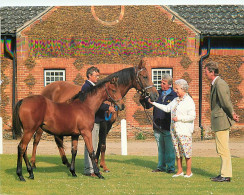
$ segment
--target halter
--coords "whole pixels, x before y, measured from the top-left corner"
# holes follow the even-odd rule
[[[115,103],[123,99],[123,97],[117,100],[114,100],[114,98],[112,98],[107,89],[105,85],[104,86],[104,87],[109,99],[111,99],[112,102],[116,105],[118,105]]]
[[[148,94],[147,89],[149,89],[155,86],[151,85],[146,87],[144,87],[140,78],[139,75],[141,71],[146,70],[146,68],[143,68],[139,70],[136,72],[135,66],[134,68],[136,73],[136,82],[140,85],[141,89],[142,90],[137,90],[138,93],[140,91],[142,96],[146,96],[144,97],[148,96],[149,92]]]

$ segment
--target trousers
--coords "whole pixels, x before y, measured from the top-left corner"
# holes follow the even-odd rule
[[[162,171],[175,171],[175,153],[171,137],[170,132],[171,131],[166,131],[160,132],[156,130],[154,130],[154,135],[157,143],[158,151],[158,162],[157,169],[161,170]]]
[[[221,162],[220,175],[223,177],[232,177],[232,167],[230,151],[229,146],[229,128],[228,130],[220,131],[215,132],[215,136],[216,148],[217,153],[220,157],[221,158]]]
[[[87,174],[94,173],[94,171],[92,163],[86,146],[85,145],[84,152],[84,174]],[[94,126],[92,132],[92,140],[93,150],[96,152],[98,146],[99,132],[100,127],[100,123],[94,123]]]

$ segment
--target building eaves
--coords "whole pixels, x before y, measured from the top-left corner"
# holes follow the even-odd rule
[[[202,35],[209,36],[244,36],[244,5],[182,5],[176,6],[170,6],[168,7],[177,13],[189,23],[195,27],[196,29],[200,30]]]
[[[2,7],[0,8],[1,26],[1,34],[12,34],[16,33],[16,30],[22,26],[27,22],[34,18],[39,14],[46,10],[46,9],[50,7],[44,6],[28,6],[23,7],[19,6],[21,7]]]
[[[166,11],[170,13],[175,17],[182,22],[192,30],[196,33],[199,34],[201,33],[200,30],[199,30],[192,25],[186,20],[173,10],[169,8],[171,7],[162,5],[161,7],[163,7]]]

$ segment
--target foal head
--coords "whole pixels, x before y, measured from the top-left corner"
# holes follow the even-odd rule
[[[118,77],[113,77],[111,80],[104,85],[105,86],[105,90],[107,94],[107,100],[113,103],[118,106],[118,108],[120,111],[124,109],[125,108],[124,104],[123,97],[121,94],[121,90],[118,84]]]

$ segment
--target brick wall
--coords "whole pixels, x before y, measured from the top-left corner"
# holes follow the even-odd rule
[[[123,17],[118,24],[110,26],[103,25],[93,18],[89,5],[82,7],[56,7],[20,32],[18,33],[17,42],[17,100],[21,99],[31,94],[39,94],[44,86],[44,69],[53,69],[57,68],[66,70],[66,81],[77,83],[82,83],[86,78],[85,73],[87,68],[93,65],[100,69],[101,74],[107,75],[122,69],[138,64],[141,58],[147,61],[146,66],[151,77],[151,68],[173,68],[173,77],[174,81],[181,78],[187,80],[190,86],[189,91],[196,105],[196,109],[197,117],[195,121],[195,137],[200,137],[200,131],[198,127],[199,97],[199,69],[198,64],[200,57],[198,56],[199,38],[194,31],[180,20],[176,19],[172,20],[172,15],[160,6],[125,6]],[[152,126],[147,120],[142,107],[138,104],[138,95],[136,95],[136,91],[132,88],[125,97],[126,109],[119,114],[119,119],[126,118],[129,137],[133,137],[140,131],[152,137]],[[236,62],[239,71],[238,78],[244,78],[243,77],[244,66],[239,64],[243,62],[243,50],[236,51],[230,50],[212,50],[209,59],[205,60],[215,59],[222,61],[230,58],[226,65]],[[8,77],[10,81],[4,89],[4,92],[8,98],[8,105],[4,106],[4,114],[6,122],[11,125],[11,95],[12,90],[11,67],[11,60],[10,65],[1,73]],[[116,20],[121,10],[120,6],[106,7],[98,7],[95,7],[97,17],[105,21]],[[209,129],[209,103],[207,99],[209,95],[209,85],[204,78],[203,83],[203,109],[202,122],[205,129]],[[111,136],[120,134],[120,124],[118,119],[114,125]],[[238,98],[235,106],[239,109],[237,113],[242,113],[243,106],[243,98]],[[233,85],[239,89],[239,97],[244,93],[243,88],[244,82],[240,79],[240,83]],[[5,129],[10,129],[6,125]],[[107,13],[106,17],[103,13]]]

